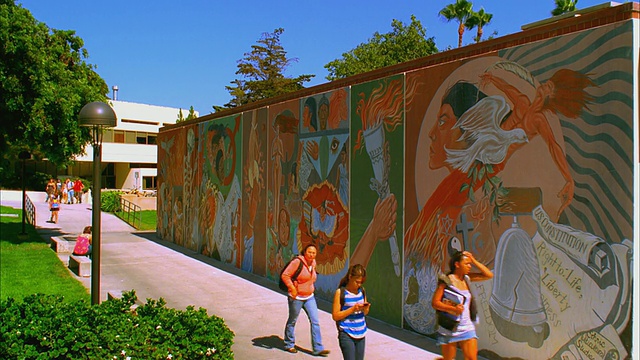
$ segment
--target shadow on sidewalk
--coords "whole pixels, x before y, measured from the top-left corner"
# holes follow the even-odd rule
[[[276,282],[255,274],[246,272],[231,265],[219,261],[170,242],[158,238],[156,232],[150,231],[145,232],[135,232],[131,234],[156,243],[177,252],[223,271],[231,274],[278,293],[282,293]],[[434,353],[439,353],[441,350],[434,339],[418,333],[396,327],[372,318],[367,318],[367,326],[370,329],[416,347]],[[273,335],[253,339],[254,346],[278,349],[283,349],[283,341],[281,337]],[[330,313],[332,312],[332,302],[317,298],[318,309]],[[300,351],[304,352],[304,348]]]

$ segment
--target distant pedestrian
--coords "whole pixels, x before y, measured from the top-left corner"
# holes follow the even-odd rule
[[[61,203],[60,196],[58,192],[54,192],[51,197],[49,201],[49,208],[51,213],[51,217],[49,222],[57,223],[58,222],[60,207],[61,209]]]
[[[92,226],[87,226],[83,229],[83,233],[78,236],[76,242],[73,252],[74,255],[85,256],[90,256],[92,249]]]
[[[362,286],[366,279],[366,270],[364,266],[360,264],[355,264],[350,267],[347,273],[340,282],[339,287],[335,292],[332,309],[332,318],[337,323],[339,345],[345,360],[363,360],[365,352],[365,336],[367,331],[367,327],[365,317],[370,311],[370,304],[367,299],[366,294]]]
[[[328,356],[329,350],[324,349],[322,342],[317,303],[314,294],[315,289],[314,284],[317,278],[316,265],[316,260],[317,248],[313,245],[307,245],[302,252],[297,258],[300,261],[292,261],[283,272],[282,279],[289,289],[287,300],[289,313],[285,328],[284,337],[284,343],[286,351],[292,353],[297,353],[298,351],[295,346],[295,327],[300,311],[304,308],[311,326],[311,337],[313,350],[313,354],[317,356]],[[296,271],[301,262],[302,264],[301,270],[295,281],[292,281],[292,277]]]
[[[78,178],[79,179],[76,179],[73,186],[74,194],[76,199],[76,203],[82,203],[82,198],[84,186],[83,182]]]
[[[61,203],[66,204],[67,204],[68,200],[68,185],[69,179],[66,179],[63,185],[62,184],[62,188],[59,192],[61,195]]]
[[[52,195],[56,189],[56,183],[54,179],[52,177],[47,183],[45,188],[46,194],[47,195],[45,201],[47,203],[49,202]]]
[[[66,182],[68,196],[67,197],[67,204],[73,204],[75,199],[74,194],[75,194],[74,189],[75,182],[71,179],[67,179]]]

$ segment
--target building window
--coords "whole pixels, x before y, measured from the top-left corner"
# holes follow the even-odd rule
[[[103,142],[109,143],[113,143],[114,141],[114,130],[112,129],[105,129],[103,133]]]
[[[156,141],[157,137],[158,136],[153,135],[149,135],[148,138],[148,144],[154,144],[154,145],[158,143]]]
[[[145,176],[143,177],[144,185],[144,189],[150,189],[148,190],[154,189],[155,191],[156,187],[157,177],[153,176]]]
[[[139,144],[147,144],[147,133],[143,132],[137,132],[136,135],[136,143]]]
[[[137,143],[136,140],[136,133],[131,131],[126,131],[125,134],[125,143],[129,144],[133,144]]]
[[[114,137],[114,142],[117,143],[123,143],[125,142],[125,138],[124,131],[115,130],[113,135]]]
[[[102,172],[102,181],[101,186],[102,188],[113,189],[115,188],[115,168],[114,163],[107,163]]]
[[[157,168],[157,164],[153,163],[130,163],[129,169],[140,168],[149,168],[153,169]]]

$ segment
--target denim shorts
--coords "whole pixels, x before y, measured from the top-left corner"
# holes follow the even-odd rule
[[[458,342],[473,339],[473,338],[477,339],[476,331],[474,330],[470,330],[468,331],[463,333],[456,336],[451,336],[445,335],[438,333],[437,340],[437,345],[439,346]]]

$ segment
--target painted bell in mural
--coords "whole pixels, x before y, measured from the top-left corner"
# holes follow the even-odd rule
[[[540,285],[540,272],[534,245],[528,234],[518,226],[517,219],[514,215],[514,222],[511,229],[504,232],[500,238],[496,252],[492,295],[489,301],[492,319],[498,331],[505,337],[513,341],[527,342],[531,347],[540,348],[549,334],[549,327],[542,299]]]

